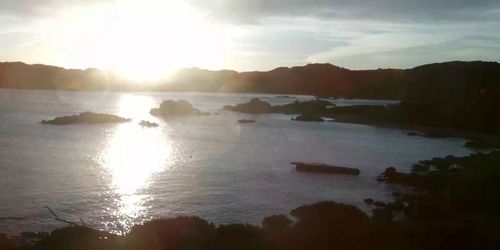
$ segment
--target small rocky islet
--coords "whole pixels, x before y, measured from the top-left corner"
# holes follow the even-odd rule
[[[139,125],[143,127],[157,127],[160,125],[154,122],[152,122],[145,120],[143,120],[139,122]]]
[[[223,110],[236,112],[247,113],[273,113],[296,114],[320,114],[335,106],[336,105],[332,103],[327,101],[317,99],[313,100],[305,101],[297,101],[297,100],[292,103],[278,106],[273,106],[269,103],[258,98],[252,98],[248,103],[244,103],[235,105],[227,105],[222,108]]]
[[[164,117],[164,118],[168,117],[177,116],[194,116],[207,115],[210,113],[203,112],[196,108],[191,105],[188,101],[184,100],[164,100],[158,108],[154,108],[150,110],[150,114],[154,116]]]
[[[40,121],[41,124],[58,125],[84,124],[94,124],[115,123],[119,123],[130,122],[131,120],[130,118],[126,118],[111,114],[98,113],[90,112],[83,112],[76,115],[66,116],[57,117],[51,120],[44,120]]]
[[[254,113],[258,114],[263,113],[278,113],[275,107],[274,107],[269,103],[265,101],[263,101],[259,98],[252,98],[248,103],[244,103],[235,105],[233,106],[231,105],[227,105],[222,108],[222,110],[237,112],[246,113]]]
[[[326,113],[330,109],[335,106],[335,105],[327,101],[317,99],[308,101],[294,101],[293,103],[277,106],[273,106],[269,103],[258,98],[253,98],[247,103],[238,104],[233,106],[227,105],[222,108],[224,110],[236,112],[259,114],[270,113],[297,114],[299,115],[291,120],[298,121],[308,121],[319,122],[324,121],[322,114]]]
[[[237,122],[242,124],[249,123],[256,123],[256,121],[252,119],[239,119],[241,120],[237,120]]]
[[[336,166],[318,163],[293,162],[291,164],[295,165],[297,171],[302,172],[333,174],[354,175],[356,175],[356,176],[360,174],[360,170],[356,168],[347,167],[341,166]]]
[[[299,121],[316,122],[322,122],[326,120],[324,119],[320,116],[308,114],[302,114],[294,118],[291,118],[291,120],[295,121]]]

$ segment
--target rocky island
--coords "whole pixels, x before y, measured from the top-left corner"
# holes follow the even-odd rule
[[[241,119],[236,122],[241,123],[243,124],[246,123],[255,123],[256,121],[252,119]]]
[[[222,108],[224,110],[237,112],[246,113],[276,113],[277,111],[275,107],[274,107],[269,103],[265,101],[263,101],[259,98],[253,98],[247,103],[245,103],[234,105],[235,106],[227,105]]]
[[[329,165],[325,164],[313,163],[295,162],[291,163],[296,166],[296,170],[300,172],[322,173],[329,174],[337,174],[354,175],[358,175],[360,174],[360,170],[355,168],[346,167]]]
[[[397,104],[387,105],[364,105],[336,106],[328,101],[319,99],[307,101],[296,101],[290,104],[274,106],[255,97],[250,102],[232,106],[228,105],[223,107],[224,110],[246,113],[269,113],[298,114],[299,116],[291,120],[310,121],[321,121],[325,118],[330,118],[337,122],[356,123],[370,125],[394,127],[413,130],[407,135],[412,136],[423,136],[431,138],[460,137],[470,141],[464,146],[477,149],[500,148],[500,120],[491,107],[498,107],[498,90],[485,88],[479,91],[485,98],[474,96],[475,104],[464,105],[461,100],[450,99],[444,94],[438,99],[427,100],[425,96],[410,94],[408,98]],[[442,108],[440,100],[445,100],[446,105],[455,108],[446,110]],[[416,93],[423,93],[432,92],[432,87],[425,86],[423,90]],[[464,112],[472,108],[474,108],[474,112]],[[464,90],[467,87],[461,86]],[[481,111],[488,110],[488,112]]]
[[[306,101],[294,101],[293,103],[282,105],[277,106],[273,106],[269,103],[258,98],[253,98],[247,103],[238,104],[233,106],[229,105],[224,106],[222,109],[228,111],[238,112],[245,113],[273,113],[296,114],[313,114],[317,115],[319,114],[326,113],[336,105],[327,101],[317,99]]]
[[[305,114],[303,114],[293,118],[291,118],[291,120],[296,121],[300,121],[317,122],[321,122],[325,121],[321,116]]]
[[[154,122],[152,122],[145,120],[141,120],[143,121],[139,122],[139,125],[143,127],[157,127],[160,125]]]
[[[118,116],[110,114],[97,113],[89,112],[83,112],[77,115],[65,116],[57,117],[51,120],[43,120],[39,122],[43,124],[58,125],[84,124],[93,124],[114,123],[120,123],[127,122],[131,121],[131,119]]]
[[[176,101],[172,100],[165,100],[160,104],[159,108],[154,108],[150,110],[150,114],[156,116],[164,117],[177,116],[191,116],[208,115],[208,113],[203,112],[198,109],[194,108],[190,103],[184,100],[180,100]]]

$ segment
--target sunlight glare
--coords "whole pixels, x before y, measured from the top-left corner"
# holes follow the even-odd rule
[[[134,118],[134,122],[118,125],[110,135],[108,139],[108,146],[103,152],[101,160],[105,170],[110,173],[111,180],[110,185],[116,195],[117,209],[115,213],[119,221],[119,225],[127,228],[137,222],[137,218],[142,218],[147,215],[148,211],[146,203],[150,198],[145,190],[149,187],[151,180],[155,174],[162,171],[173,163],[172,154],[172,148],[170,142],[162,129],[158,128],[153,129],[140,127],[135,120],[139,117],[140,120],[146,109],[150,109],[152,101],[149,97],[130,95],[124,95],[119,102],[120,109],[119,113],[127,115]]]
[[[225,33],[223,27],[204,21],[200,13],[179,1],[157,1],[149,0],[147,4],[135,1],[121,1],[71,9],[61,14],[61,17],[46,25],[45,30],[49,30],[49,37],[62,51],[60,60],[66,61],[65,65],[73,65],[80,68],[95,67],[114,71],[131,80],[144,81],[152,81],[168,77],[175,69],[186,67],[220,68],[224,65]]]
[[[113,177],[113,184],[116,189],[117,193],[127,195],[136,193],[140,189],[146,187],[151,176],[162,169],[169,153],[170,149],[164,142],[165,138],[161,135],[160,131],[151,129],[144,129],[135,124],[126,124],[117,128],[115,133],[112,137],[110,146],[106,154],[105,161],[112,173]]]
[[[121,116],[135,119],[140,120],[147,119],[145,120],[157,119],[148,114],[151,108],[157,105],[155,101],[149,96],[142,95],[128,94],[124,94],[120,99],[118,104],[119,106],[119,110],[118,114]]]

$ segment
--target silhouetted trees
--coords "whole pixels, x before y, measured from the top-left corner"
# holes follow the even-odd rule
[[[288,68],[284,67],[265,72],[240,72],[226,70],[214,71],[193,68],[179,70],[168,79],[155,81],[153,85],[136,84],[115,74],[94,69],[80,70],[73,70],[44,65],[31,65],[18,62],[14,63],[0,63],[0,88],[42,89],[95,90],[134,90],[179,91],[228,92],[304,94],[325,97],[330,96],[352,98],[389,99],[404,99],[410,103],[431,104],[443,98],[452,104],[460,100],[464,101],[464,106],[453,106],[460,110],[467,112],[464,107],[474,108],[470,112],[476,113],[473,103],[484,100],[491,101],[498,95],[500,76],[500,64],[485,62],[451,62],[425,65],[411,69],[350,70],[329,64],[311,64]],[[453,112],[453,107],[445,104],[438,107],[450,115],[449,119],[461,119],[460,113]],[[489,113],[495,108],[483,106],[485,112]]]
[[[184,249],[209,249],[213,245],[215,234],[215,226],[202,219],[195,217],[177,217],[179,218],[152,220],[154,221],[147,222],[143,225],[135,226],[127,236],[125,240],[128,249],[149,250],[156,249],[160,250],[161,249],[177,250]]]

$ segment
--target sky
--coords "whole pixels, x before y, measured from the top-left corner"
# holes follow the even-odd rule
[[[179,67],[197,67],[211,69],[231,69],[240,71],[269,70],[277,67],[302,65],[310,63],[329,63],[352,69],[399,68],[409,68],[427,63],[457,60],[473,60],[500,61],[500,0],[494,0],[323,0],[197,0],[175,1],[143,0],[139,1],[121,0],[0,0],[0,61],[19,61],[55,65],[70,68],[84,68],[93,67],[127,72],[139,76],[153,75]]]

